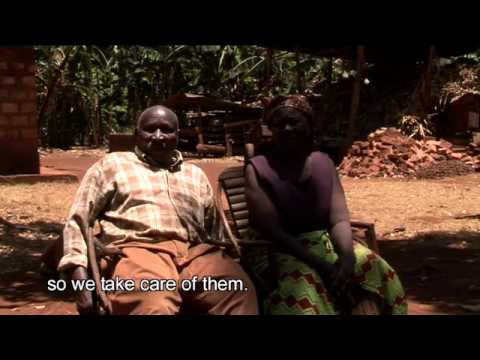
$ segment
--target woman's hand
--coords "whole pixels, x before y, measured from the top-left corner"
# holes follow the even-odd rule
[[[332,286],[337,293],[343,293],[354,274],[355,268],[355,255],[352,253],[350,254],[341,255],[335,264],[335,268],[332,275]]]
[[[325,261],[320,258],[316,258],[311,266],[314,268],[321,278],[324,284],[327,288],[331,290],[333,281],[333,277],[336,271],[335,265],[329,263]]]

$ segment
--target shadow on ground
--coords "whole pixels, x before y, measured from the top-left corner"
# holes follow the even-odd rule
[[[70,293],[57,293],[49,292],[47,288],[47,277],[41,274],[40,267],[42,255],[45,251],[61,234],[63,225],[58,223],[33,222],[26,224],[12,224],[13,226],[0,225],[0,271],[2,275],[0,279],[0,309],[19,307],[31,303],[46,301],[69,301],[72,297]]]
[[[480,310],[465,309],[461,306],[480,304],[480,249],[480,234],[476,232],[462,231],[458,232],[430,232],[419,234],[413,238],[392,240],[379,240],[380,253],[397,271],[406,289],[409,300],[430,306],[431,313],[458,314],[480,314]],[[5,311],[30,304],[50,302],[73,302],[72,293],[52,293],[47,290],[47,277],[40,274],[40,264],[44,251],[61,236],[62,223],[33,222],[28,224],[12,224],[13,226],[0,225],[0,306],[0,310]]]
[[[480,302],[480,233],[461,230],[460,232],[428,232],[420,234],[412,238],[397,240],[379,240],[379,246],[381,254],[397,271],[405,287],[409,300],[428,305],[440,313],[455,314],[480,314]],[[478,308],[478,310],[472,310],[471,305]]]

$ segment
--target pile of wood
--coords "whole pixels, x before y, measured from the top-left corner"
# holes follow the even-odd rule
[[[461,151],[456,150],[450,142],[443,140],[426,140],[418,141],[405,136],[397,128],[382,128],[368,135],[367,141],[358,141],[354,143],[339,167],[340,174],[347,176],[360,178],[375,177],[417,177],[417,172],[421,169],[431,167],[435,164],[451,160],[457,160],[474,170],[480,171],[480,149],[480,144],[473,144]],[[446,167],[442,165],[444,169],[452,166],[452,162]],[[454,167],[460,169],[457,163]],[[464,168],[459,172],[465,172]],[[451,172],[447,171],[447,175]]]

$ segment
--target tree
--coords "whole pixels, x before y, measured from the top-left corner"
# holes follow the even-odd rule
[[[99,146],[103,144],[108,134],[114,132],[131,130],[140,111],[146,107],[160,102],[178,92],[189,92],[222,97],[233,101],[250,102],[258,100],[260,96],[307,91],[314,92],[322,87],[318,84],[324,82],[323,72],[328,68],[326,60],[284,51],[267,52],[265,48],[254,46],[201,46],[173,45],[149,47],[141,46],[112,46],[103,47],[93,46],[42,46],[37,48],[37,78],[40,120],[43,145],[67,147],[75,144]],[[343,65],[334,65],[333,82],[338,80],[338,71],[344,72]],[[272,81],[266,84],[266,75],[270,68]]]

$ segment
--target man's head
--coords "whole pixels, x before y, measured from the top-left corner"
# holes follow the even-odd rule
[[[140,115],[137,121],[136,132],[136,142],[139,149],[155,160],[162,160],[172,152],[178,146],[178,134],[179,126],[178,119],[173,111],[163,106],[153,106],[143,111]]]

